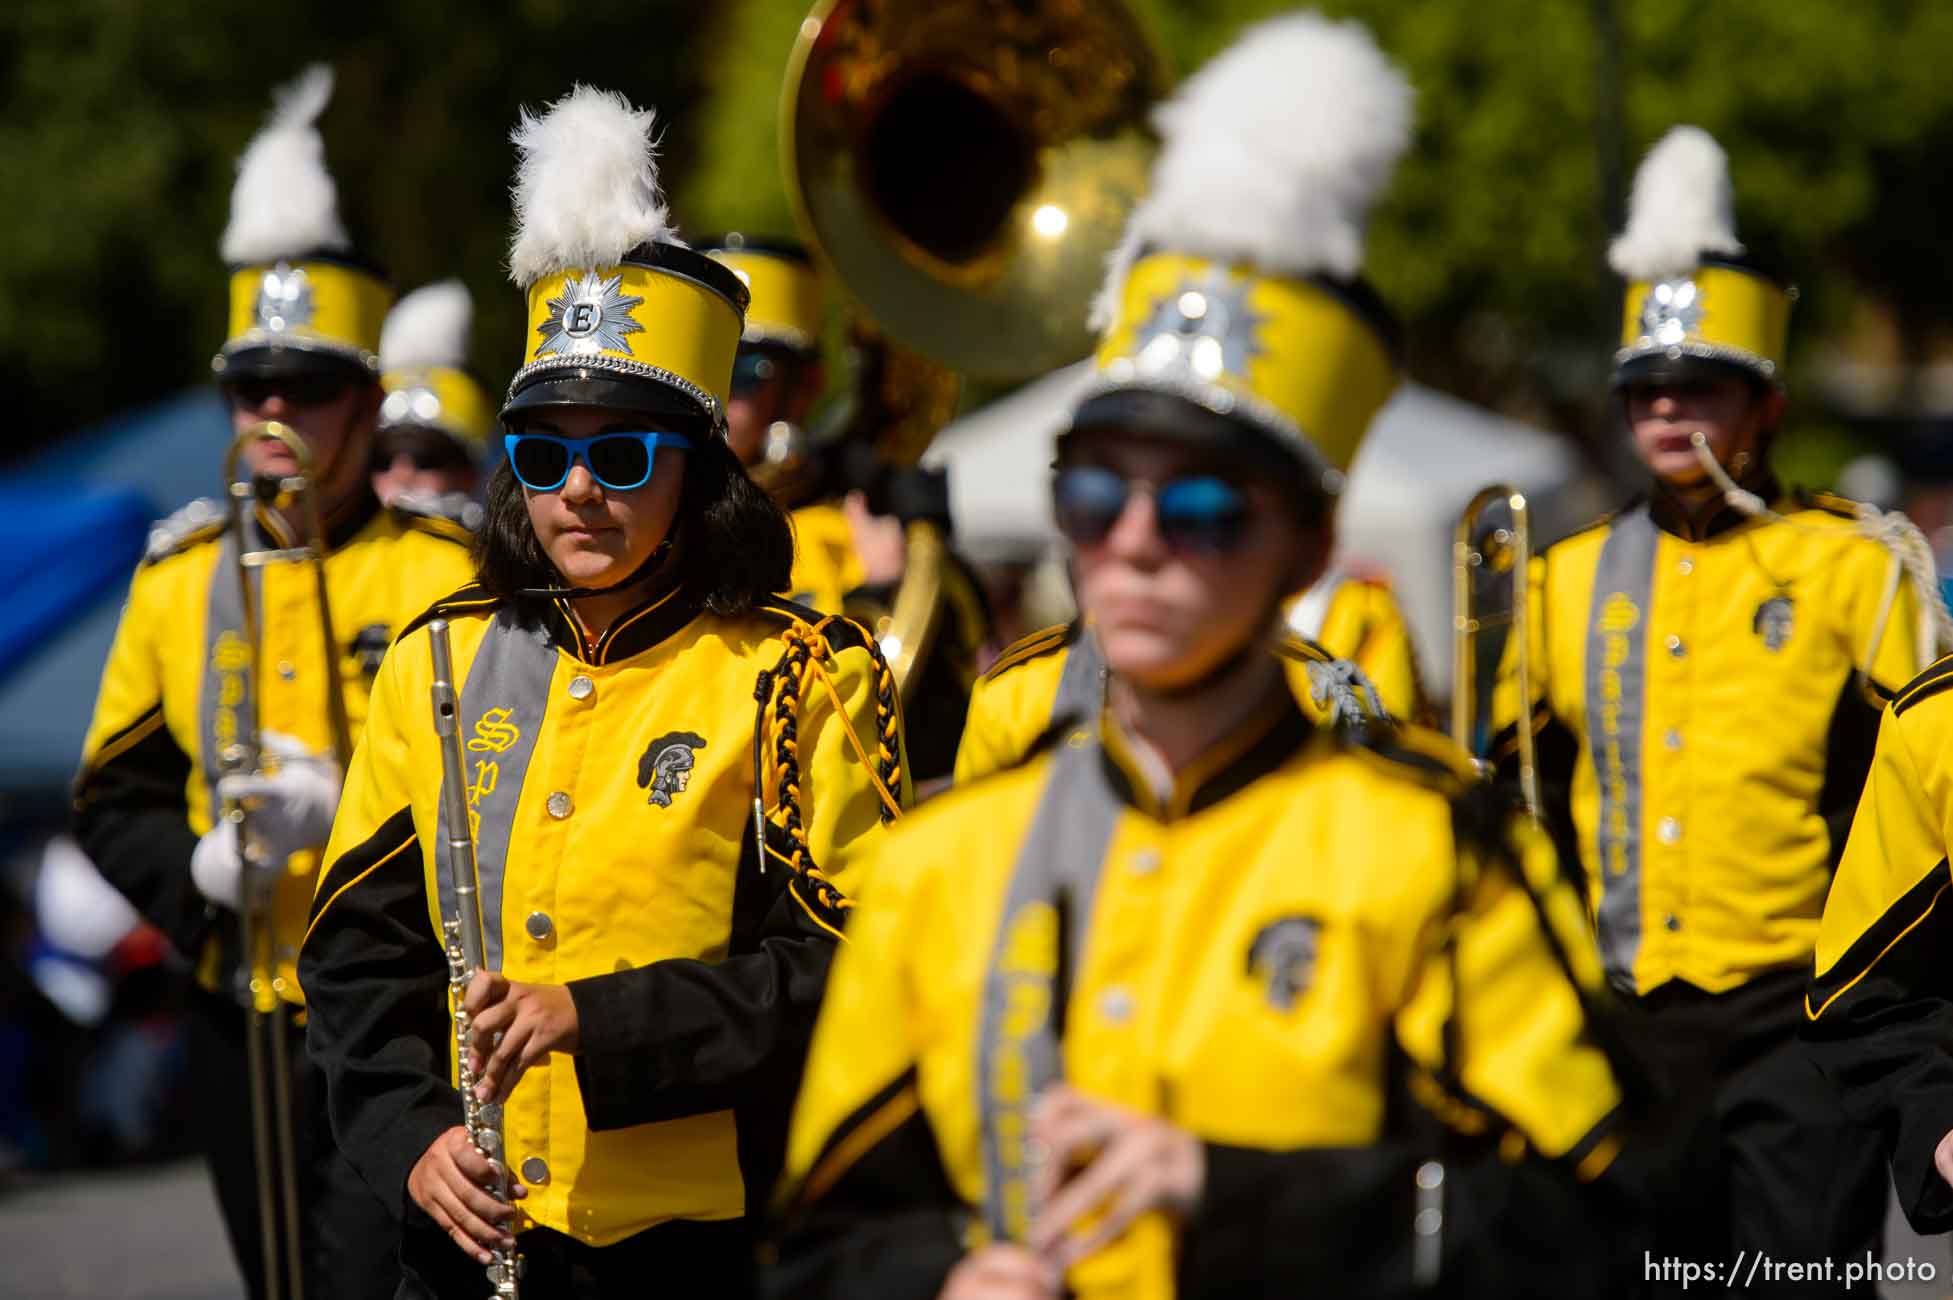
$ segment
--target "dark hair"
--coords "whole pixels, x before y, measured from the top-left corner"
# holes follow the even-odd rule
[[[708,435],[697,439],[688,453],[674,530],[686,585],[701,595],[708,610],[727,617],[743,614],[756,602],[789,586],[793,554],[792,530],[782,509],[749,478],[745,470],[720,437]],[[522,589],[560,586],[564,582],[535,535],[529,519],[524,493],[505,460],[497,467],[488,486],[484,522],[472,545],[479,582],[492,594],[513,599]]]

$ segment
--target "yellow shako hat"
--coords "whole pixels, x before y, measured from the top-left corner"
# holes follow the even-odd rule
[[[333,75],[326,65],[314,65],[274,96],[274,113],[241,155],[220,252],[230,268],[228,334],[211,367],[218,381],[335,370],[372,380],[379,376],[379,332],[394,295],[382,271],[354,251],[338,211],[336,186],[324,163],[324,145],[315,123],[333,93]]]
[[[473,304],[466,286],[456,278],[429,284],[404,296],[387,316],[380,339],[381,382],[386,392],[378,422],[379,430],[425,429],[446,435],[458,443],[472,461],[485,453],[496,417],[487,392],[467,368]]]
[[[511,276],[527,295],[529,325],[523,364],[513,377],[502,417],[527,409],[562,406],[599,406],[634,410],[661,420],[677,431],[720,432],[749,293],[732,270],[677,241],[659,185],[650,110],[637,111],[621,94],[579,85],[537,117],[524,110],[512,136],[518,152]]]
[[[1135,210],[1093,315],[1102,337],[1096,356],[1097,383],[1074,413],[1073,430],[1096,426],[1214,440],[1249,434],[1301,463],[1305,483],[1331,496],[1340,490],[1358,444],[1398,381],[1398,335],[1388,311],[1361,277],[1366,217],[1411,140],[1413,90],[1362,25],[1303,12],[1260,23],[1194,75],[1155,115],[1163,138],[1150,193]]]
[[[783,237],[732,232],[698,239],[695,246],[734,272],[751,293],[741,342],[749,347],[775,346],[805,357],[819,353],[822,299],[819,277],[809,252],[799,241]]]
[[[1711,135],[1696,126],[1675,126],[1651,149],[1636,173],[1626,229],[1610,246],[1609,263],[1627,282],[1621,343],[1615,357],[1614,385],[1723,370],[1781,386],[1790,311],[1796,291],[1747,260],[1736,234],[1727,156]]]

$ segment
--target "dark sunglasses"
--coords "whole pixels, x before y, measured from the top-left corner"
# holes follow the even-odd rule
[[[346,379],[331,375],[306,374],[271,377],[243,377],[228,381],[225,387],[239,404],[254,408],[262,405],[275,396],[281,396],[288,405],[295,407],[312,407],[326,404],[340,397],[350,387]]]
[[[1137,488],[1153,495],[1157,529],[1163,541],[1174,551],[1219,554],[1235,548],[1246,534],[1250,511],[1248,498],[1240,488],[1218,476],[1197,474],[1177,477],[1154,486]],[[1137,485],[1114,471],[1096,466],[1075,466],[1060,470],[1053,483],[1054,507],[1059,528],[1075,545],[1096,545],[1103,542],[1116,525]]]
[[[760,350],[742,350],[735,357],[730,389],[731,395],[737,397],[751,396],[783,371],[783,363],[776,357]]]
[[[452,443],[446,442],[440,444],[414,442],[376,446],[371,457],[371,469],[377,473],[389,471],[398,457],[406,457],[416,470],[432,472],[466,469],[470,463],[467,453]]]
[[[509,433],[503,441],[513,475],[526,489],[543,492],[558,490],[565,482],[575,461],[581,458],[595,481],[605,489],[622,492],[642,487],[651,476],[656,450],[660,447],[691,449],[693,441],[685,435],[665,432],[609,432],[586,438],[568,438],[538,433]]]

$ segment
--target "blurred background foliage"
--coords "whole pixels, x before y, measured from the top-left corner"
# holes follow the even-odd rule
[[[323,126],[349,223],[404,287],[459,273],[478,295],[477,365],[495,383],[515,358],[520,306],[501,271],[507,232],[508,131],[520,103],[539,104],[578,80],[615,86],[662,111],[667,182],[683,229],[791,229],[777,158],[778,94],[788,52],[807,12],[804,0],[724,0],[720,3],[505,0],[404,5],[365,0],[267,10],[235,0],[145,5],[122,0],[12,0],[0,10],[0,176],[10,200],[9,238],[0,242],[0,372],[16,405],[15,451],[117,408],[197,382],[222,331],[222,274],[215,257],[235,155],[261,120],[271,88],[314,57],[335,63],[340,90]],[[1740,232],[1753,249],[1790,270],[1800,287],[1792,389],[1806,398],[1818,345],[1870,348],[1891,363],[1915,363],[1945,344],[1953,265],[1943,254],[1938,185],[1953,154],[1953,7],[1942,0],[1475,0],[1323,0],[1322,10],[1366,20],[1419,87],[1417,145],[1372,229],[1370,273],[1409,323],[1414,374],[1469,399],[1598,441],[1606,428],[1602,397],[1620,297],[1603,259],[1639,155],[1668,125],[1691,120],[1715,132],[1732,153]],[[1173,71],[1182,76],[1256,20],[1292,7],[1272,0],[1134,0]],[[1818,443],[1849,445],[1813,400],[1803,406]]]

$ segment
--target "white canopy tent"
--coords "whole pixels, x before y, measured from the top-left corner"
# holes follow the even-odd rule
[[[1436,698],[1448,696],[1450,671],[1450,543],[1456,517],[1478,488],[1495,481],[1509,482],[1530,498],[1540,541],[1556,538],[1597,516],[1615,496],[1586,472],[1572,443],[1428,388],[1406,383],[1380,413],[1356,459],[1339,513],[1338,568],[1353,575],[1386,578],[1395,587],[1416,638],[1425,682]],[[959,548],[977,563],[1033,559],[1059,543],[1049,508],[1048,481],[1054,441],[1091,378],[1090,362],[1082,362],[1045,376],[944,427],[924,461],[949,470],[952,515]]]

